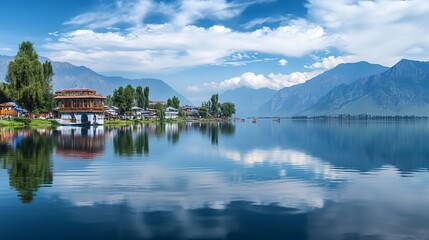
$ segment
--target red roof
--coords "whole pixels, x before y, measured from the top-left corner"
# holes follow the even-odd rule
[[[78,99],[85,98],[102,99],[106,99],[106,97],[98,95],[77,95],[75,96],[58,96],[54,97],[55,100],[60,99]]]
[[[57,90],[56,93],[65,93],[80,92],[93,92],[95,93],[96,91],[97,90],[85,88],[81,89],[77,89],[77,88],[75,89],[69,89]]]

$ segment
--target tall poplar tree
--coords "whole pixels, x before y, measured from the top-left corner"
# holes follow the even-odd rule
[[[136,89],[136,105],[141,108],[145,107],[144,106],[145,99],[144,98],[143,88],[140,86],[139,85]]]
[[[20,43],[19,50],[14,60],[9,63],[6,81],[5,91],[7,96],[10,100],[15,101],[30,112],[49,111],[53,104],[52,93],[52,82],[53,72],[51,62],[40,63],[38,59],[38,55],[35,50],[32,43],[28,41]]]
[[[146,110],[149,106],[149,87],[146,86],[144,89],[144,107]]]

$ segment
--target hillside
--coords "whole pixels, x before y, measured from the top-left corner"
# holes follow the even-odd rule
[[[385,72],[360,79],[352,84],[339,86],[333,89],[319,100],[316,104],[307,109],[304,113],[312,115],[327,114],[338,114],[342,113],[353,114],[359,114],[363,113],[374,114],[403,115],[428,115],[429,111],[429,62],[421,62],[404,59]]]
[[[351,63],[341,64],[336,67],[321,74],[301,84],[295,85],[291,87],[287,87],[280,90],[274,95],[274,97],[261,107],[260,111],[270,115],[291,116],[296,115],[314,104],[323,96],[335,87],[336,87],[342,84],[348,84],[361,78],[386,71],[388,68],[380,65],[367,63],[368,62],[358,62],[356,63]]]

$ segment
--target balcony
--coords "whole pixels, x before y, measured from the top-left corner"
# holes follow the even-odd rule
[[[0,116],[17,116],[17,112],[14,110],[0,110]]]
[[[104,107],[60,107],[60,110],[58,110],[62,113],[80,112],[89,112],[104,113]]]

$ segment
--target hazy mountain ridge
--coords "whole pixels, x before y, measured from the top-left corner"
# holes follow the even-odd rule
[[[54,90],[72,88],[91,88],[95,89],[100,93],[104,95],[109,95],[113,93],[113,90],[121,86],[125,86],[131,84],[134,88],[140,85],[143,87],[148,86],[150,89],[150,100],[163,100],[165,101],[169,98],[176,96],[180,99],[182,105],[192,105],[191,101],[186,98],[177,92],[167,84],[161,80],[155,79],[129,79],[121,77],[110,77],[99,74],[89,68],[82,66],[78,66],[65,62],[50,61],[52,62],[55,75],[54,74],[53,84]],[[7,71],[7,65],[14,58],[9,56],[0,56],[0,81],[4,81]],[[44,62],[48,58],[40,57],[40,61]]]
[[[324,96],[315,104],[302,112],[308,115],[331,114],[359,114],[363,113],[372,114],[405,115],[428,115],[429,109],[429,62],[421,62],[403,59],[388,70],[382,73],[363,78],[351,84],[338,86]]]
[[[284,88],[278,91],[273,98],[263,105],[260,111],[271,115],[292,116],[297,114],[308,108],[317,102],[322,97],[332,89],[342,84],[349,84],[365,76],[369,76],[386,70],[389,68],[376,64],[372,64],[365,62],[359,62],[355,63],[349,63],[341,64],[336,67],[321,74],[303,83],[289,87]]]
[[[277,90],[267,89],[269,88],[254,89],[247,87],[241,87],[236,89],[227,91],[220,95],[219,98],[220,102],[234,102],[236,109],[236,116],[242,116],[247,117],[258,116],[260,115],[258,111],[263,103],[267,102],[271,97],[273,97]]]

